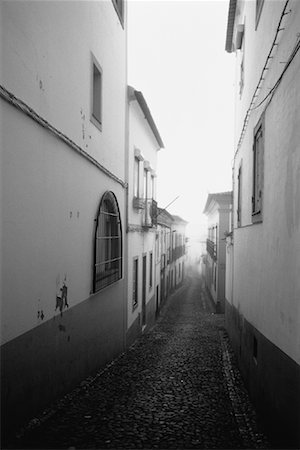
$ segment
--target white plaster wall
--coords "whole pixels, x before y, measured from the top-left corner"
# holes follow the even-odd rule
[[[128,313],[127,325],[128,329],[131,326],[141,312],[142,298],[142,274],[143,254],[147,254],[146,285],[146,305],[156,292],[156,286],[160,281],[156,278],[159,273],[159,269],[157,269],[155,251],[155,242],[156,228],[152,228],[148,230],[142,230],[143,218],[144,211],[133,208],[134,170],[134,153],[135,149],[140,150],[145,161],[149,161],[152,169],[156,171],[157,167],[157,156],[158,144],[146,119],[137,101],[129,101],[129,126],[128,163],[128,223],[130,227],[133,226],[140,227],[140,231],[131,231],[127,234],[128,238]],[[133,259],[138,256],[139,257],[138,300],[138,306],[133,310],[132,306],[133,284]],[[150,260],[150,251],[153,251],[153,281],[152,288],[149,290],[149,284],[150,270],[149,266]],[[140,185],[143,186],[143,161],[140,164]]]
[[[129,102],[129,137],[128,180],[128,196],[129,200],[128,209],[128,219],[130,224],[142,224],[143,210],[133,209],[134,171],[134,150],[136,149],[140,151],[145,161],[149,161],[152,169],[155,171],[157,170],[157,156],[158,144],[147,121],[136,100]],[[143,160],[140,164],[140,187],[143,188]],[[141,189],[141,191],[141,197],[143,194]]]
[[[106,175],[27,116],[0,99],[1,124],[6,134],[2,133],[1,178],[3,193],[1,201],[2,251],[2,278],[1,291],[2,313],[2,339],[5,343],[60,313],[56,308],[56,296],[66,276],[69,308],[90,297],[92,286],[94,223],[101,198],[106,190],[112,190],[116,194],[124,226],[124,188]],[[120,23],[112,2],[58,2],[29,1],[23,2],[11,0],[0,2],[1,57],[0,83],[13,94],[120,178],[124,180],[125,152],[126,70],[126,33]],[[90,122],[91,94],[91,52],[95,56],[103,70],[103,127],[101,132]],[[113,285],[101,291],[106,299],[114,290]],[[43,311],[43,317],[38,316]]]
[[[269,0],[264,2],[263,8],[257,29],[255,29],[255,1],[239,1],[238,4],[235,25],[240,24],[245,24],[245,29],[243,50],[237,50],[236,55],[236,123],[235,146],[236,146],[240,136],[246,112],[249,106],[263,68],[272,44],[279,21],[282,12],[285,4],[285,0]],[[272,69],[265,73],[265,79],[262,85],[257,98],[257,103],[264,98],[276,81],[283,68],[282,62],[286,61],[291,49],[295,45],[299,28],[299,23],[300,5],[298,0],[290,0],[288,10],[292,8],[292,14],[287,14],[284,18],[282,25],[285,29],[284,31],[279,33],[277,41],[279,42],[272,54]],[[243,55],[245,52],[244,61],[244,87],[241,97],[239,93],[240,65]]]
[[[1,58],[0,81],[4,87],[26,103],[45,119],[62,132],[120,178],[124,179],[124,161],[126,74],[126,32],[122,27],[115,10],[112,1],[22,1],[9,0],[0,3],[1,36]],[[103,123],[101,132],[90,120],[91,110],[91,52],[95,56],[103,70]]]
[[[300,362],[300,95],[299,72],[300,73],[299,53],[290,65],[265,114],[263,223],[251,225],[252,155],[253,131],[262,112],[262,107],[251,115],[243,143],[235,162],[235,187],[234,187],[235,206],[237,201],[237,173],[240,161],[243,163],[242,227],[234,230],[234,292],[233,292],[233,303],[259,331],[297,362]],[[291,2],[292,13],[287,15],[287,28],[282,32],[278,53],[267,75],[265,86],[271,86],[271,81],[278,76],[278,70],[283,68],[282,63],[279,68],[278,60],[287,60],[284,55],[288,55],[295,44],[296,34],[299,32],[300,2]],[[284,2],[265,2],[259,26],[261,33],[266,32],[263,40],[262,35],[253,38],[253,46],[257,39],[261,40],[262,50],[269,40],[269,28],[276,18]],[[255,66],[262,53],[257,51],[255,65],[250,53],[249,56],[249,65]],[[234,207],[234,225],[236,226],[236,207]]]
[[[55,311],[57,289],[61,288],[65,275],[68,289],[68,303],[70,308],[91,295],[92,283],[93,250],[95,221],[101,198],[106,190],[112,190],[116,195],[120,209],[122,224],[124,224],[124,188],[106,176],[84,158],[22,113],[1,100],[2,123],[6,132],[2,137],[3,148],[1,178],[3,190],[1,213],[3,231],[2,250],[2,338],[5,342],[54,317],[59,311]],[[114,289],[113,285],[102,291],[104,296]],[[44,314],[44,320],[38,318],[37,313],[42,310]]]
[[[155,278],[156,274],[155,269],[155,232],[151,231],[145,233],[139,232],[132,232],[128,233],[128,329],[136,319],[142,310],[142,297],[143,275],[143,256],[147,255],[146,280],[146,305],[155,293],[156,285],[157,284]],[[138,271],[138,304],[134,311],[132,307],[133,291],[133,259],[137,256],[139,260]],[[150,269],[150,252],[153,251],[153,279],[152,288],[149,287]]]
[[[217,267],[217,273],[218,289],[217,296],[218,300],[225,299],[225,281],[226,273],[225,275],[226,267],[226,247],[225,232],[228,232],[230,224],[229,221],[229,208],[220,208],[219,211],[218,236],[218,244]]]

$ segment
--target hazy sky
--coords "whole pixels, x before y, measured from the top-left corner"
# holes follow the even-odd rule
[[[178,195],[181,197],[169,208],[170,213],[178,214],[190,222],[195,223],[203,222],[202,212],[209,192],[218,192],[231,190],[231,169],[234,150],[233,145],[233,136],[234,126],[233,117],[234,55],[225,52],[225,44],[228,8],[229,0],[196,0],[192,1],[166,0],[128,0],[128,83],[138,90],[142,91],[166,147],[159,152],[158,166],[158,198],[159,206],[164,207]]]

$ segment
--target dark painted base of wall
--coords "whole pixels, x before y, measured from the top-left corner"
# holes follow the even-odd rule
[[[252,400],[257,409],[259,418],[269,437],[272,447],[281,449],[292,448],[300,449],[300,366],[271,342],[255,328],[240,314],[238,310],[226,301],[226,310],[225,315],[226,325],[238,362],[241,372]]]
[[[128,348],[141,336],[142,332],[141,322],[140,313],[127,331],[126,336],[126,348]]]
[[[95,295],[70,309],[63,312],[62,316],[56,316],[39,326],[9,342],[1,347],[1,437],[3,448],[12,435],[31,418],[40,413],[54,401],[73,389],[79,382],[88,376],[94,374],[124,351],[124,326],[122,301],[123,289],[123,283],[119,282],[112,288]]]
[[[206,285],[206,291],[211,303],[211,304],[215,310],[215,313],[218,314],[224,314],[225,312],[225,305],[223,300],[222,304],[220,301],[215,301],[209,288]]]
[[[127,331],[126,338],[126,348],[128,348],[134,343],[137,338],[141,336],[142,332],[141,315],[140,317],[140,313],[138,316],[130,327]],[[156,318],[156,303],[155,294],[148,302],[146,305],[146,329],[147,329],[153,326],[155,322]]]

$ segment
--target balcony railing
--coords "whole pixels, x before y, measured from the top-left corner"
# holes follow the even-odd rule
[[[143,226],[149,228],[153,227],[157,225],[157,203],[155,200],[151,199],[145,199],[144,202],[145,206],[143,212]]]
[[[217,258],[217,248],[215,243],[209,239],[207,239],[206,244],[207,253],[210,255],[213,260],[216,260]]]

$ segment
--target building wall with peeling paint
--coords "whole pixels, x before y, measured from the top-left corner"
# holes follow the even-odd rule
[[[239,23],[244,25],[243,46],[236,50],[237,72],[236,101],[236,140],[233,177],[234,186],[233,225],[233,238],[230,243],[231,272],[228,276],[232,283],[227,304],[227,324],[241,367],[252,397],[269,429],[282,447],[300,444],[299,426],[300,420],[300,310],[299,306],[300,292],[300,136],[299,128],[300,118],[300,62],[299,39],[300,4],[297,0],[271,2],[264,0],[259,20],[255,22],[255,2],[238,2],[233,37]],[[253,209],[254,157],[256,129],[261,120],[262,126],[262,144],[263,152],[260,196],[262,204],[260,220],[256,220]],[[244,59],[244,77],[242,90],[238,85],[241,78],[241,64]],[[239,224],[237,214],[239,197],[241,218]]]
[[[115,194],[120,211],[124,244],[126,237],[125,201],[126,195],[125,164],[126,66],[126,18],[124,29],[112,2],[30,2],[8,1],[0,4],[2,62],[0,71],[1,156],[1,246],[1,300],[2,416],[5,421],[4,429],[15,427],[30,418],[57,397],[68,391],[86,376],[93,373],[123,351],[126,327],[125,283],[124,278],[93,294],[93,264],[95,225],[101,198],[107,190]],[[101,131],[90,122],[91,104],[91,53],[100,62],[103,73],[103,122]],[[127,249],[123,244],[123,259]]]
[[[112,1],[86,2],[64,2],[60,1],[50,2],[21,2],[12,0],[1,2],[1,48],[2,52],[1,83],[9,91],[26,103],[54,126],[64,133],[72,140],[119,177],[124,179],[124,153],[118,152],[124,145],[125,121],[125,104],[126,86],[125,79],[126,59],[124,31],[113,5]],[[91,100],[91,57],[93,53],[103,71],[103,125],[101,134],[90,120]]]

